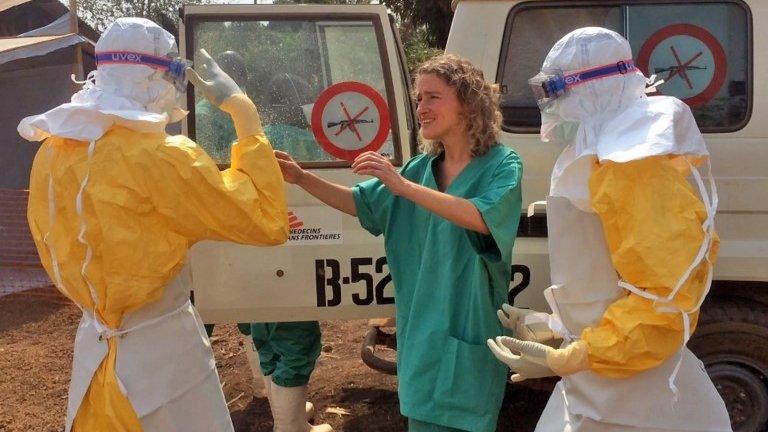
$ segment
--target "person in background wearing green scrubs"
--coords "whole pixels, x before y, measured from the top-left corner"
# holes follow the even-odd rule
[[[292,156],[301,161],[321,161],[334,160],[333,156],[323,151],[315,140],[301,106],[314,102],[314,93],[306,80],[294,74],[282,72],[273,75],[257,92],[247,91],[248,94],[257,99],[261,108],[263,127],[266,135],[274,149],[290,152]],[[231,143],[235,138],[235,131],[231,119],[203,98],[195,106],[196,138],[216,161],[228,161]],[[222,69],[236,81],[245,87],[249,80],[249,75],[245,60],[238,52],[226,51],[216,56],[216,60]]]
[[[414,96],[416,100],[423,154],[412,158],[397,171],[387,158],[373,152],[362,153],[352,164],[353,173],[375,177],[350,188],[331,183],[299,167],[287,153],[275,150],[285,181],[298,185],[330,206],[358,218],[362,226],[374,235],[384,234],[386,255],[395,287],[397,342],[398,386],[401,413],[408,418],[408,431],[494,431],[504,392],[506,373],[485,347],[485,339],[503,331],[495,312],[505,300],[510,280],[511,256],[521,210],[521,162],[516,153],[497,142],[500,120],[498,87],[484,80],[483,73],[466,60],[450,55],[442,55],[428,61],[416,70]]]
[[[245,335],[250,335],[258,352],[260,368],[264,378],[265,389],[273,416],[274,430],[282,432],[332,432],[332,428],[326,424],[312,426],[306,421],[314,415],[314,406],[305,400],[309,379],[321,350],[321,331],[318,321],[298,322],[250,323],[238,323],[238,330]],[[297,157],[312,160],[324,160],[316,153],[322,153],[306,126],[306,120],[294,113],[301,113],[301,104],[309,103],[308,84],[305,92],[300,78],[289,74],[278,74],[269,81],[267,94],[260,103],[263,108],[263,129],[273,148],[298,150]],[[204,99],[195,104],[198,142],[205,146],[216,160],[228,160],[231,143],[235,138],[235,131],[231,119]],[[241,55],[233,51],[225,51],[217,56],[216,60],[220,67],[243,87],[248,81],[248,72],[245,61]],[[214,324],[206,324],[205,328],[209,337],[213,334]],[[281,123],[269,124],[270,119],[281,118]],[[305,121],[305,128],[301,127],[300,121]],[[333,158],[328,154],[324,158]]]

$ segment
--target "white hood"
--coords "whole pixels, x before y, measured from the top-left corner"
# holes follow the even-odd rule
[[[17,127],[21,136],[31,141],[40,141],[52,135],[84,141],[95,141],[114,125],[120,125],[141,132],[163,132],[167,123],[181,120],[187,113],[180,108],[183,102],[183,93],[178,92],[172,84],[164,79],[162,71],[141,64],[103,64],[90,74],[82,90],[73,95],[71,101],[42,114],[24,118]],[[142,18],[119,18],[107,28],[96,44],[96,53],[116,51],[128,51],[144,53],[159,57],[178,54],[178,50],[173,36],[153,22]]]
[[[563,141],[567,146],[558,159],[552,174],[550,195],[567,197],[583,211],[591,211],[586,184],[594,159],[621,162],[668,154],[699,156],[708,156],[704,141],[688,106],[676,98],[666,96],[646,97],[645,92],[647,80],[639,71],[635,70],[623,75],[616,75],[588,82],[573,88],[542,111],[541,137],[543,141],[556,140]],[[627,40],[615,32],[600,27],[587,27],[575,30],[565,36],[554,45],[545,59],[542,70],[559,70],[566,72],[612,64],[632,58],[630,45]]]

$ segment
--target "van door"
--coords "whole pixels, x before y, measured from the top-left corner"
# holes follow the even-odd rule
[[[365,179],[352,173],[349,160],[363,151],[372,150],[389,157],[396,167],[412,156],[414,129],[403,59],[384,6],[197,5],[184,7],[180,30],[181,50],[187,58],[197,60],[196,52],[204,47],[256,103],[272,147],[289,153],[303,167],[332,182],[350,186]],[[386,317],[394,315],[394,292],[381,240],[364,231],[357,220],[325,205],[294,185],[285,185],[292,224],[288,243],[275,247],[254,247],[221,242],[204,241],[194,246],[191,254],[194,302],[205,322],[251,322]],[[188,115],[183,132],[202,146],[224,167],[228,165],[230,144],[235,133],[227,116],[208,104],[199,94],[188,93]]]

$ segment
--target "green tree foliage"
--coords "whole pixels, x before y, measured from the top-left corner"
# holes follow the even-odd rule
[[[406,35],[413,35],[423,39],[430,47],[444,49],[447,39],[453,15],[451,7],[451,0],[381,0],[383,4],[399,18],[401,31],[405,43]],[[424,34],[418,33],[423,28]]]
[[[401,27],[400,30],[401,38],[407,62],[408,70],[412,72],[415,69],[423,62],[430,58],[443,53],[443,50],[430,46],[429,41],[429,35],[425,26],[414,29]]]
[[[274,4],[348,4],[352,5],[361,4],[382,3],[395,15],[410,71],[427,59],[442,52],[446,42],[453,14],[450,6],[451,0],[311,0],[274,0]]]
[[[428,58],[440,53],[445,44],[452,16],[449,0],[379,0],[395,15],[409,66],[411,70]],[[210,3],[212,0],[79,0],[79,12],[83,19],[99,31],[103,31],[107,26],[117,18],[134,16],[147,18],[157,23],[173,34],[177,35],[178,10],[181,5]],[[377,0],[274,0],[274,4],[337,4],[354,5],[375,3]],[[286,34],[274,43],[287,44],[296,44],[307,42],[297,35],[293,38]],[[242,46],[242,40],[233,40],[230,49]],[[274,68],[279,69],[288,65],[274,64]]]
[[[177,36],[178,9],[184,4],[194,4],[209,3],[209,0],[80,0],[78,4],[78,13],[84,20],[98,31],[101,32],[117,18],[126,17],[142,17],[152,20],[173,34]]]

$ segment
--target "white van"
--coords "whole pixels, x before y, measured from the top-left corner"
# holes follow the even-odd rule
[[[715,280],[690,346],[700,356],[726,402],[736,431],[761,431],[768,423],[768,167],[768,88],[753,77],[768,76],[768,31],[758,23],[768,20],[768,3],[756,0],[655,0],[559,1],[454,0],[455,13],[446,50],[469,59],[502,87],[503,143],[516,150],[524,162],[523,197],[525,206],[546,198],[551,169],[561,147],[538,140],[539,113],[526,81],[536,74],[549,48],[562,36],[575,28],[595,25],[610,28],[628,37],[639,68],[666,80],[660,92],[681,98],[690,105],[709,146],[720,198],[716,226],[722,242],[715,272]],[[383,6],[204,5],[184,7],[180,29],[181,48],[190,58],[196,49],[205,48],[212,54],[234,49],[247,60],[248,81],[241,84],[259,107],[274,146],[292,153],[304,166],[335,182],[351,185],[361,180],[338,155],[364,147],[383,153],[399,166],[415,153],[417,124],[409,98],[409,79],[393,22]],[[270,321],[388,317],[393,315],[393,288],[387,269],[382,240],[365,233],[355,219],[328,208],[298,188],[287,185],[289,205],[301,223],[285,246],[258,248],[211,242],[196,245],[193,255],[194,296],[202,317],[209,322]],[[522,218],[515,247],[509,300],[518,306],[547,309],[541,291],[549,285],[545,207],[536,204]],[[226,150],[211,137],[196,132],[196,125],[207,120],[194,107],[202,102],[189,94],[190,115],[184,131],[226,163]],[[358,136],[346,125],[361,120],[360,129],[369,131]],[[346,114],[340,104],[345,100],[351,109]],[[347,83],[364,83],[362,90]]]

